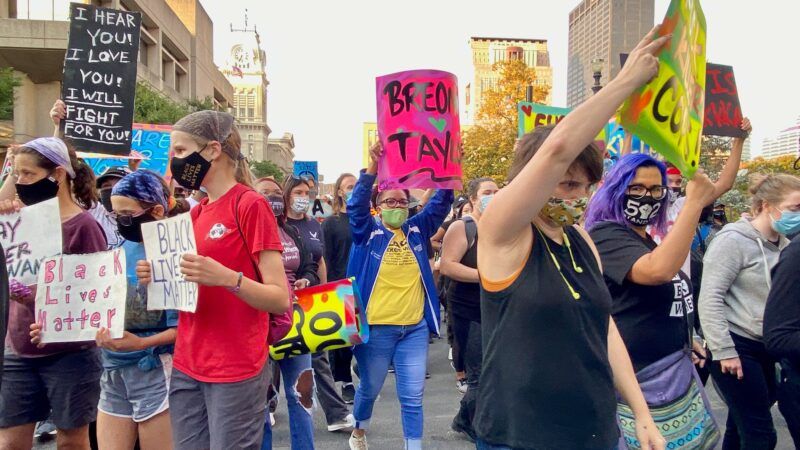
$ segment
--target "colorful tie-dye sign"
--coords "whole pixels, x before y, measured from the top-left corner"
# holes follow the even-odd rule
[[[378,167],[379,190],[407,188],[430,188],[461,189],[461,140],[458,101],[457,78],[451,73],[433,70],[413,70],[377,77],[377,120],[378,132],[384,152]]]
[[[536,103],[526,102],[518,102],[518,133],[519,137],[532,131],[535,127],[559,123],[572,109],[566,108],[549,106]]]
[[[659,72],[654,79],[634,92],[619,111],[620,122],[623,127],[641,138],[676,166],[686,177],[691,177],[698,168],[703,127],[706,74],[706,26],[705,19],[699,0],[672,0],[664,20],[658,31],[658,37],[670,34],[674,35],[659,53]]]
[[[270,346],[270,354],[274,360],[280,360],[284,358],[362,344],[368,342],[369,332],[366,317],[354,285],[356,279],[351,278],[295,291],[297,299],[293,306],[293,324],[287,335]]]
[[[140,168],[151,170],[163,176],[169,177],[168,169],[169,165],[169,149],[171,126],[134,123],[132,133],[131,149],[144,156]],[[108,167],[128,166],[128,158],[118,158],[110,157],[96,158],[88,157],[83,160],[91,167],[95,175],[101,175]]]

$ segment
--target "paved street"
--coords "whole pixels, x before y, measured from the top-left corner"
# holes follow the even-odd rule
[[[425,402],[425,437],[424,448],[431,450],[450,450],[475,448],[469,442],[450,430],[450,423],[456,411],[460,395],[456,390],[451,368],[447,356],[446,340],[435,340],[430,350],[429,367],[432,376],[426,385]],[[389,450],[402,449],[403,445],[399,406],[395,391],[394,376],[389,374],[380,398],[376,405],[369,440],[370,447],[377,450]],[[315,410],[316,433],[315,437],[317,450],[334,450],[347,449],[348,433],[331,433],[326,431],[324,417],[321,410]],[[282,401],[276,415],[277,423],[274,430],[274,450],[290,450],[288,419],[284,401]],[[778,450],[789,450],[793,448],[786,425],[776,408],[774,414],[779,433]],[[723,427],[726,415],[726,407],[711,388],[709,394],[714,407],[715,415]],[[37,449],[56,449],[52,443],[38,444]]]

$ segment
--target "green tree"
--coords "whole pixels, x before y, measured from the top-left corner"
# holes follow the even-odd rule
[[[134,112],[134,121],[138,123],[163,124],[173,124],[183,117],[195,111],[214,109],[213,101],[211,97],[207,97],[203,99],[192,99],[182,103],[176,102],[164,96],[153,89],[146,83],[142,82],[138,82],[136,88]]]
[[[481,105],[475,125],[462,134],[463,151],[462,158],[462,168],[466,180],[478,177],[491,177],[500,182],[504,181],[509,167],[512,162],[518,127],[517,103],[525,100],[526,88],[536,80],[536,73],[521,60],[509,60],[495,63],[492,69],[500,74],[500,79],[493,89],[484,91]],[[534,86],[534,102],[544,102],[550,91],[551,86]]]
[[[9,67],[0,69],[0,120],[10,120],[13,118],[14,98],[14,88],[21,85],[21,82],[14,72],[14,68]]]
[[[766,159],[759,157],[744,163],[736,179],[733,189],[721,197],[720,201],[730,210],[732,218],[737,218],[744,212],[749,210],[751,204],[749,190],[749,186],[753,176],[760,174],[767,174],[786,173],[800,175],[794,167],[796,156],[782,156],[782,157]]]
[[[280,182],[284,176],[283,172],[277,165],[270,161],[256,161],[249,164],[252,172],[256,178],[259,178],[271,176]]]

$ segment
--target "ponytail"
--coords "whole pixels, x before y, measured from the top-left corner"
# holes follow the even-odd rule
[[[74,149],[68,146],[71,165],[75,173],[74,179],[68,180],[73,196],[80,206],[86,209],[92,209],[99,201],[99,199],[96,187],[96,178],[91,168],[83,161],[78,159]]]

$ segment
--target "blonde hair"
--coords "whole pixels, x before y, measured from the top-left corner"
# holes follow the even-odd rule
[[[342,183],[348,178],[355,178],[354,174],[348,173],[342,173],[338,178],[336,182],[334,188],[333,213],[336,217],[340,215],[345,206],[345,202],[343,197],[339,193]]]
[[[757,174],[752,177],[749,189],[752,199],[751,212],[755,215],[759,214],[764,208],[764,202],[777,207],[789,192],[800,191],[800,178],[787,174],[771,174],[767,175],[761,174]]]

